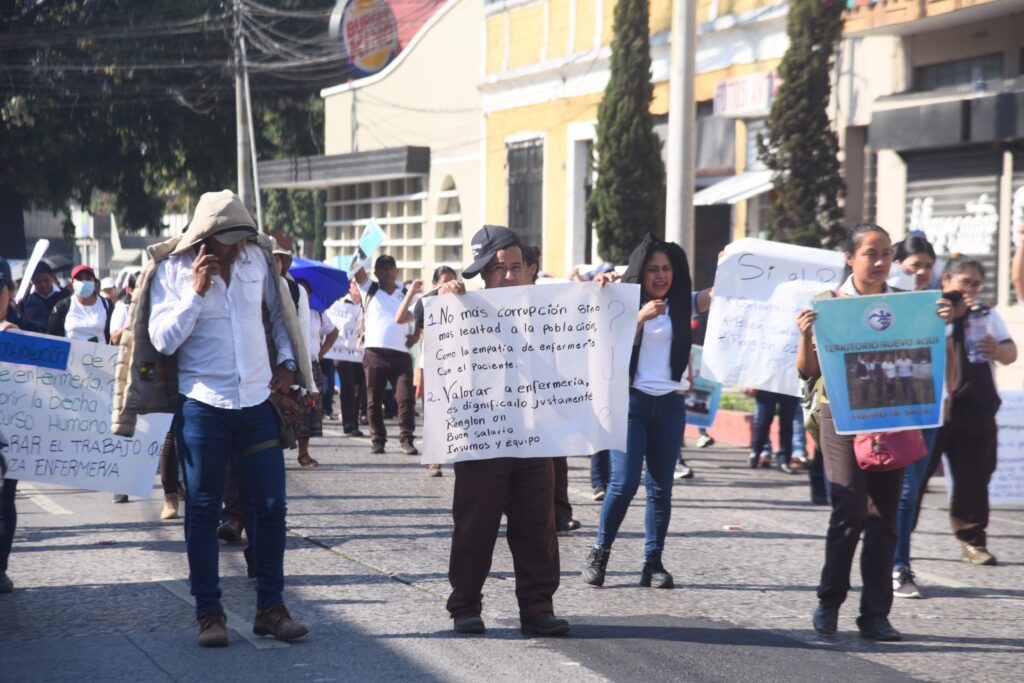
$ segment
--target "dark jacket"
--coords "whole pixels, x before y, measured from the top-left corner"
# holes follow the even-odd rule
[[[61,337],[66,337],[66,318],[69,312],[73,299],[69,296],[62,299],[54,306],[47,323],[45,332],[49,335]],[[113,310],[113,304],[102,296],[97,296],[97,300],[103,305],[106,315],[106,319],[104,329],[104,339],[102,343],[110,343],[110,323]]]
[[[21,304],[21,312],[23,317],[28,319],[38,327],[40,331],[45,330],[51,313],[56,304],[70,296],[70,292],[60,288],[55,285],[49,296],[45,297],[35,291],[31,292]]]
[[[692,313],[692,286],[687,257],[683,249],[674,243],[662,241],[649,232],[631,254],[622,282],[641,284],[643,268],[653,247],[658,246],[667,252],[673,269],[673,279],[667,298],[670,319],[672,323],[673,335],[670,358],[671,362],[672,379],[677,382],[681,380],[689,363],[692,343],[691,319]],[[635,337],[630,364],[630,383],[635,376],[643,334],[642,326]],[[641,307],[648,302],[641,290]]]

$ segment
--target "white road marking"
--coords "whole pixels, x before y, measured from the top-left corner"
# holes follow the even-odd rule
[[[270,649],[288,647],[287,643],[270,638],[258,636],[252,633],[252,622],[242,618],[230,610],[224,609],[225,614],[228,620],[227,626],[258,649]],[[182,580],[172,579],[159,581],[159,585],[175,596],[191,606],[195,604],[194,599],[190,592],[189,586]]]
[[[1010,519],[1004,518],[1000,516],[990,515],[989,519],[997,521],[1001,523],[1005,523],[1014,525],[1019,526],[1024,526],[1024,522]]]
[[[26,494],[29,500],[48,513],[55,515],[70,515],[75,513],[65,508],[41,492],[35,486],[28,482],[20,482],[18,492]]]

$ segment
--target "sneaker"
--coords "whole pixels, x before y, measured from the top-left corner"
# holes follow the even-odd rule
[[[384,443],[378,442],[374,442],[371,447],[370,452],[372,454],[383,454],[385,451],[385,447]]]
[[[416,456],[420,454],[420,453],[410,440],[401,444],[400,448],[403,454],[411,456]]]
[[[693,470],[682,460],[677,462],[675,469],[674,479],[689,479],[693,478],[694,474]]]
[[[664,567],[661,560],[661,552],[656,552],[649,556],[645,561],[642,570],[640,585],[646,587],[670,589],[674,587],[673,577]]]
[[[600,587],[604,584],[607,564],[610,554],[610,550],[595,547],[590,550],[587,559],[587,564],[582,573],[582,577],[585,583],[596,587]]]
[[[597,502],[604,501],[606,494],[606,487],[595,487],[593,491],[592,499]]]
[[[427,466],[427,477],[442,477],[442,469],[440,464],[432,464]]]
[[[759,468],[760,456],[756,453],[751,452],[748,457],[748,464],[751,469],[755,469]]]
[[[123,504],[128,503],[129,497],[127,494],[113,494],[113,503],[118,504]]]
[[[711,435],[707,434],[702,434],[697,440],[695,445],[699,448],[706,448],[711,446],[715,444],[715,439]]]
[[[900,568],[892,571],[893,593],[895,598],[921,598],[923,597],[914,580],[915,576],[913,572],[908,568]]]
[[[5,572],[0,572],[0,593],[11,593],[14,588],[14,583]]]
[[[164,499],[164,505],[160,516],[161,520],[170,520],[178,518],[179,500],[178,494],[165,494]]]
[[[570,626],[567,620],[556,618],[552,612],[544,612],[521,620],[521,631],[524,635],[531,636],[563,636],[569,633]]]
[[[292,619],[287,609],[282,603],[272,607],[257,611],[253,626],[253,633],[260,636],[271,635],[278,640],[288,642],[303,637],[309,633],[308,627]]]
[[[556,520],[556,533],[560,535],[564,535],[579,529],[582,526],[580,522],[572,518],[565,518]]]
[[[977,565],[987,565],[992,566],[998,564],[996,557],[987,551],[986,547],[982,546],[972,545],[961,541],[962,551],[962,558],[965,563]]]
[[[766,454],[762,453],[759,457],[759,462],[758,466],[761,468],[771,468],[773,464],[773,458],[771,454]]]
[[[482,634],[486,632],[485,624],[480,615],[476,613],[466,613],[457,615],[453,619],[453,628],[456,633],[471,634]]]
[[[200,647],[225,647],[229,644],[226,626],[226,616],[224,612],[219,610],[204,613],[197,617],[198,630],[197,643]]]

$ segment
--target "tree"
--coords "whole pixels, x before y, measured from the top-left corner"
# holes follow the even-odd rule
[[[790,0],[786,31],[791,42],[778,69],[782,82],[766,123],[768,134],[757,139],[760,157],[772,172],[777,197],[770,207],[767,230],[770,239],[815,247],[835,247],[843,239],[842,214],[839,203],[845,189],[838,163],[838,138],[828,118],[834,51],[842,37],[844,2],[836,0]]]
[[[619,0],[615,6],[614,33],[611,48],[610,79],[598,109],[596,156],[597,180],[587,204],[587,212],[597,231],[599,251],[603,258],[616,263],[626,263],[632,250],[646,232],[664,232],[664,167],[661,157],[661,141],[654,132],[650,106],[653,98],[647,0]]]

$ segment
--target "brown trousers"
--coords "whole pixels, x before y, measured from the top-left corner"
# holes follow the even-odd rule
[[[903,469],[881,472],[867,472],[858,467],[853,450],[853,436],[836,435],[829,404],[822,404],[820,434],[826,474],[828,479],[832,509],[826,540],[825,560],[817,593],[820,602],[825,606],[838,608],[845,600],[850,587],[850,576],[857,545],[863,531],[864,539],[861,557],[862,592],[860,610],[861,616],[885,616],[889,614],[893,598],[891,574],[897,539],[897,513],[903,478]]]
[[[929,479],[935,471],[944,453],[947,457],[952,487],[949,514],[951,527],[957,539],[965,543],[984,547],[987,543],[986,529],[989,517],[989,503],[988,486],[997,464],[997,426],[994,419],[976,421],[968,425],[954,419],[938,430],[927,467],[917,495],[917,514]]]
[[[482,606],[482,589],[490,570],[502,514],[507,509],[507,541],[512,554],[516,581],[516,592],[521,618],[527,618],[543,612],[553,612],[552,598],[559,586],[560,568],[553,504],[554,490],[552,461],[548,458],[499,458],[456,463],[453,508],[454,528],[450,557],[449,580],[453,589],[446,606],[452,617],[467,613],[480,613]]]
[[[383,415],[383,403],[388,381],[394,387],[395,395],[399,410],[398,415],[401,443],[412,443],[415,426],[415,401],[413,385],[413,368],[411,355],[405,352],[381,348],[365,348],[363,363],[366,373],[367,395],[367,412],[372,442],[382,444],[387,442],[387,435]]]

